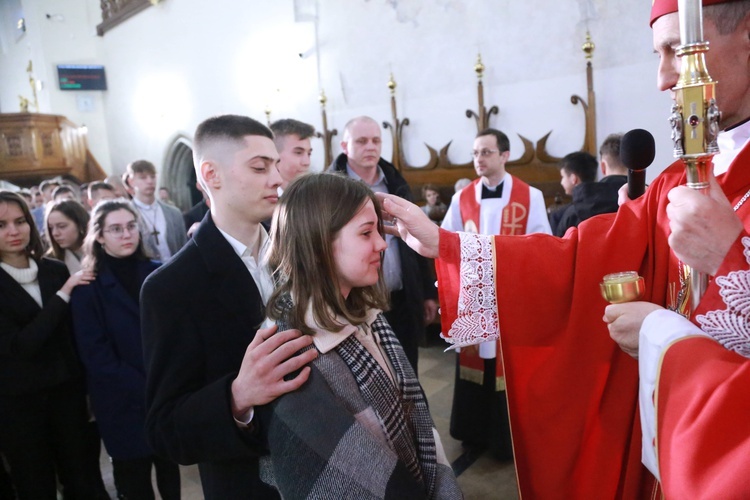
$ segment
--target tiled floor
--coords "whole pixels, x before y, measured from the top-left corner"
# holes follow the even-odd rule
[[[444,352],[445,344],[440,340],[440,344],[420,349],[419,370],[419,377],[429,401],[431,414],[442,439],[448,459],[453,463],[466,451],[459,442],[449,436],[449,425],[453,391],[456,355],[452,352]],[[497,500],[514,500],[518,498],[517,494],[515,472],[512,462],[500,462],[487,454],[483,454],[457,478],[466,500],[492,499]]]
[[[452,463],[464,453],[461,443],[451,438],[448,432],[453,389],[453,378],[455,367],[455,354],[442,352],[445,344],[441,343],[420,350],[420,360],[419,364],[420,380],[428,398],[432,415],[443,442],[447,456]],[[467,500],[514,500],[518,498],[514,468],[512,462],[500,462],[484,453],[457,478]],[[181,467],[183,500],[198,500],[203,498],[197,466]],[[102,471],[106,485],[114,499],[114,490],[111,474],[111,467],[106,456],[102,457]]]

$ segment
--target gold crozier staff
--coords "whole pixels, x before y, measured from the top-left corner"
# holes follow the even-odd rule
[[[715,89],[716,81],[712,80],[706,67],[704,54],[709,50],[709,43],[703,39],[703,22],[701,0],[678,0],[678,6],[681,44],[676,53],[681,59],[681,69],[679,81],[674,88],[675,100],[669,120],[672,127],[672,138],[674,145],[674,156],[683,159],[687,170],[687,186],[708,195],[708,178],[709,170],[712,166],[712,157],[719,152],[717,141],[720,114],[716,102]],[[691,271],[688,267],[683,265],[684,270],[681,274],[682,288],[680,293],[678,311],[687,316],[697,307],[707,286],[708,278],[705,274]]]

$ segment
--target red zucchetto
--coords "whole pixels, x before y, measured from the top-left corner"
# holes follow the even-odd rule
[[[656,19],[666,14],[673,13],[678,11],[678,0],[653,0],[650,21],[650,26],[652,26]],[[703,0],[702,3],[703,7],[710,5],[722,3],[727,3],[736,0]]]

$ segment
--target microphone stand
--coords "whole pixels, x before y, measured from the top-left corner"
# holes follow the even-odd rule
[[[674,145],[674,156],[682,159],[685,164],[687,176],[687,186],[704,194],[708,194],[709,185],[708,178],[713,155],[719,152],[717,141],[720,113],[716,104],[715,93],[715,82],[707,71],[704,54],[709,50],[709,43],[703,40],[703,21],[701,0],[678,0],[678,9],[681,44],[675,54],[681,59],[681,68],[679,80],[674,89],[676,102],[673,106],[669,120],[672,127],[672,138]],[[677,311],[687,316],[694,311],[700,302],[708,284],[708,276],[703,273],[699,273],[685,266],[685,272],[680,278],[687,277],[689,288],[683,287]]]

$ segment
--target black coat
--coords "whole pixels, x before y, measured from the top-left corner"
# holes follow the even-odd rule
[[[194,223],[201,222],[209,210],[208,206],[205,199],[202,200],[185,213],[183,214],[183,218],[185,225],[186,231],[189,231],[191,227]]]
[[[97,420],[101,436],[111,457],[123,460],[150,456],[152,452],[145,441],[145,374],[140,326],[140,313],[137,300],[123,286],[109,267],[103,264],[95,280],[90,285],[76,287],[71,297],[71,305],[78,351],[86,369],[87,386],[93,412]],[[140,282],[160,265],[153,261],[143,260],[135,263],[134,270],[138,274]]]
[[[572,194],[573,202],[561,210],[562,214],[559,222],[554,230],[555,236],[563,236],[568,228],[576,226],[581,222],[596,215],[618,212],[618,189],[627,182],[627,176],[621,175],[611,175],[603,178],[598,182],[583,183],[575,186]]]
[[[39,390],[47,389],[82,376],[82,369],[75,352],[68,304],[56,294],[70,276],[64,263],[44,258],[38,262],[38,278],[43,304],[42,309],[34,300],[10,275],[0,268],[0,395],[16,395],[32,393]]]
[[[146,371],[147,440],[157,453],[182,464],[198,463],[205,499],[278,498],[274,491],[266,489],[259,483],[257,458],[265,449],[260,421],[256,414],[254,431],[238,428],[231,412],[231,382],[236,376],[247,347],[266,316],[260,294],[248,270],[216,226],[209,212],[194,236],[176,256],[148,277],[141,291],[141,320]]]

